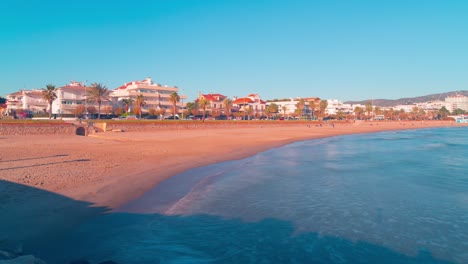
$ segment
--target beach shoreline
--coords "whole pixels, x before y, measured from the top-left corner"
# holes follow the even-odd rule
[[[245,158],[267,150],[299,141],[344,135],[427,128],[468,126],[450,121],[424,121],[366,122],[362,121],[353,123],[322,124],[312,123],[293,123],[281,126],[273,126],[263,125],[242,127],[189,129],[159,129],[155,131],[129,132],[107,132],[97,133],[86,137],[70,135],[62,135],[0,136],[2,151],[0,162],[0,179],[48,191],[74,199],[110,208],[116,208],[130,201],[138,198],[164,180],[190,169],[226,161]]]

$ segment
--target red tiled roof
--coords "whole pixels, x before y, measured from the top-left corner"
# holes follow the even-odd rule
[[[211,101],[221,101],[225,99],[227,97],[221,94],[202,94],[202,95],[206,100]]]
[[[234,104],[244,104],[253,103],[254,101],[252,99],[248,98],[240,98],[236,99],[233,103]]]
[[[65,86],[59,87],[59,89],[64,89],[62,88],[69,89],[75,89],[82,90],[90,87],[82,86],[73,86],[67,85]]]
[[[133,81],[126,83],[123,85],[119,87],[114,89],[114,90],[125,89],[130,85],[132,85],[134,83],[137,85],[141,84],[145,84],[146,82],[146,78],[145,80],[137,81]]]
[[[132,84],[132,82],[128,82],[130,83],[125,83],[125,84],[113,90],[125,89],[129,86],[128,85]]]

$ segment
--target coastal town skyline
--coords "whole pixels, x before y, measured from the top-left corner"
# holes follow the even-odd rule
[[[82,1],[70,4],[53,1],[27,1],[21,4],[11,0],[0,4],[6,14],[3,18],[0,46],[3,59],[0,69],[4,73],[0,86],[1,96],[23,89],[27,90],[41,88],[50,83],[60,87],[71,80],[90,83],[101,82],[111,90],[131,80],[139,80],[148,76],[161,83],[179,87],[181,94],[186,94],[188,102],[194,100],[200,92],[204,93],[217,92],[230,97],[255,93],[269,99],[289,97],[315,96],[344,100],[364,100],[374,98],[394,99],[466,89],[468,82],[464,75],[467,69],[468,54],[465,48],[468,43],[468,36],[461,34],[468,5],[463,2],[442,3],[433,1],[422,4],[416,2],[394,1],[390,3],[330,1],[300,2],[291,3],[248,1],[225,2],[205,1],[149,1],[137,6],[129,2],[119,2],[112,5]]]

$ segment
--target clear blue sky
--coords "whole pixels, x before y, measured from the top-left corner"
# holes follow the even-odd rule
[[[199,90],[203,93],[215,92],[231,96],[243,96],[257,92],[264,99],[317,96],[326,99],[354,100],[383,98],[394,99],[457,90],[468,90],[468,1],[394,0],[290,1],[224,0],[105,1],[87,0],[74,1],[20,0],[1,0],[0,5],[0,96],[22,89],[42,88],[49,83],[61,86],[71,81],[101,82],[112,89],[128,81],[145,79],[149,75],[158,83],[177,86],[193,101]]]

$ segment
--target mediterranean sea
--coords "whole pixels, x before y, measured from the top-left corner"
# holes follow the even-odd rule
[[[468,127],[398,131],[335,137],[299,142],[266,151],[245,159],[232,161],[194,169],[168,179],[138,199],[113,212],[92,219],[72,232],[55,253],[57,262],[73,259],[87,259],[91,264],[110,259],[118,263],[468,263]]]

